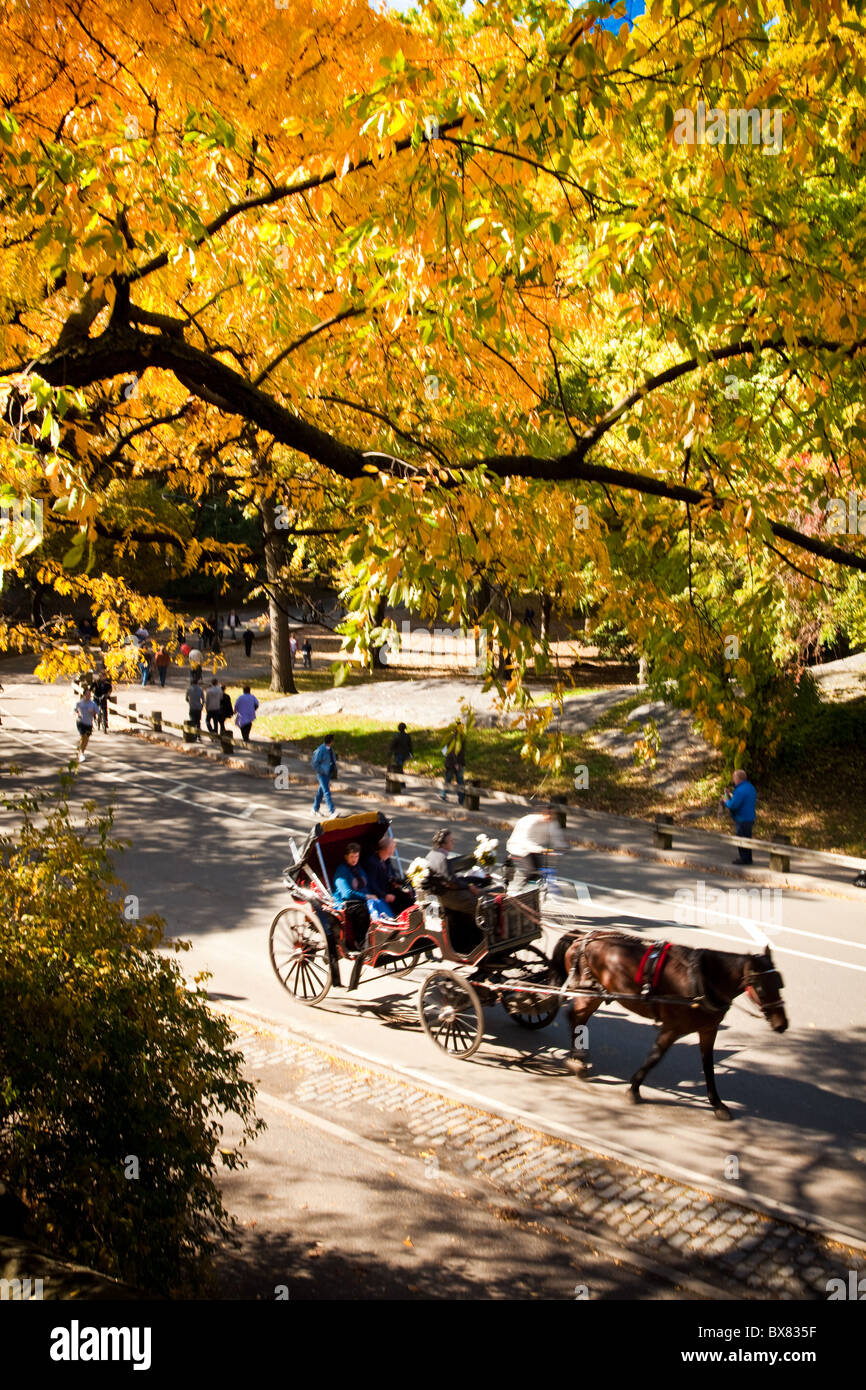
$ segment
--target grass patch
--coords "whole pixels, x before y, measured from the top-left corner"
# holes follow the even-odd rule
[[[661,794],[648,765],[632,763],[590,745],[593,732],[624,727],[633,710],[647,701],[645,693],[626,698],[607,711],[587,734],[564,737],[565,766],[558,774],[547,772],[521,756],[522,732],[495,728],[473,728],[467,735],[466,775],[487,789],[509,791],[521,796],[566,794],[572,804],[610,813],[644,817],[715,808],[730,775],[720,755],[708,746],[705,759],[690,764],[682,791],[675,797]],[[831,734],[842,742],[822,741],[794,762],[784,762],[758,783],[757,837],[768,839],[779,833],[790,835],[796,846],[866,856],[866,762],[861,753],[866,744],[866,703],[861,711],[836,716]],[[334,732],[337,757],[385,769],[395,725],[348,714],[325,716],[264,715],[260,722],[261,733],[293,744],[300,753],[311,754],[325,733]],[[416,752],[406,769],[413,775],[442,779],[444,729],[410,730]],[[702,823],[705,829],[731,832],[729,818],[712,812]],[[574,790],[574,768],[586,764],[589,784],[585,790]]]

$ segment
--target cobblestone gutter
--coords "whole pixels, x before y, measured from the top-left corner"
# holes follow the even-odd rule
[[[683,1183],[596,1153],[469,1105],[298,1038],[289,1038],[230,1014],[250,1073],[264,1082],[264,1088],[327,1118],[339,1113],[347,1128],[424,1161],[426,1175],[470,1175],[525,1205],[656,1261],[676,1275],[687,1269],[722,1290],[742,1297],[825,1300],[829,1279],[866,1276],[865,1254],[810,1230]]]

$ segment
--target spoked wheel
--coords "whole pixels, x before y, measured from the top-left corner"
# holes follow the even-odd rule
[[[418,998],[418,1012],[422,1027],[429,1039],[448,1054],[459,1059],[466,1059],[476,1051],[483,1038],[483,1012],[478,994],[470,983],[453,972],[438,969],[429,975],[420,987]]]
[[[560,1007],[560,995],[538,994],[522,989],[502,996],[503,1007],[513,1020],[527,1029],[543,1029],[555,1020]],[[516,982],[529,986],[534,983],[550,987],[556,984],[550,963],[541,951],[531,945],[516,950],[508,959],[504,975],[512,974]]]
[[[270,927],[269,950],[272,966],[282,985],[298,1001],[313,1006],[322,1001],[328,993],[332,982],[329,944],[323,927],[318,920],[301,907],[290,906],[278,913]]]
[[[416,950],[405,956],[382,957],[376,968],[384,974],[396,976],[408,973],[412,970],[422,961],[431,955],[433,948],[429,946]]]

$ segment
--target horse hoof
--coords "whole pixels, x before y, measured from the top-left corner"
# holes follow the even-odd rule
[[[715,1118],[720,1121],[730,1121],[732,1117],[730,1112],[725,1106],[715,1107],[714,1111]]]
[[[585,1077],[589,1070],[589,1064],[580,1058],[574,1057],[568,1057],[565,1062],[566,1069],[573,1074],[579,1077]]]

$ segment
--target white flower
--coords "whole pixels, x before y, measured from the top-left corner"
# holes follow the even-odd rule
[[[496,863],[496,854],[499,842],[479,832],[474,852],[474,858],[476,863],[482,866],[490,866]]]
[[[425,859],[418,857],[413,860],[406,870],[406,877],[415,889],[419,888],[422,884],[428,872],[428,866]]]

